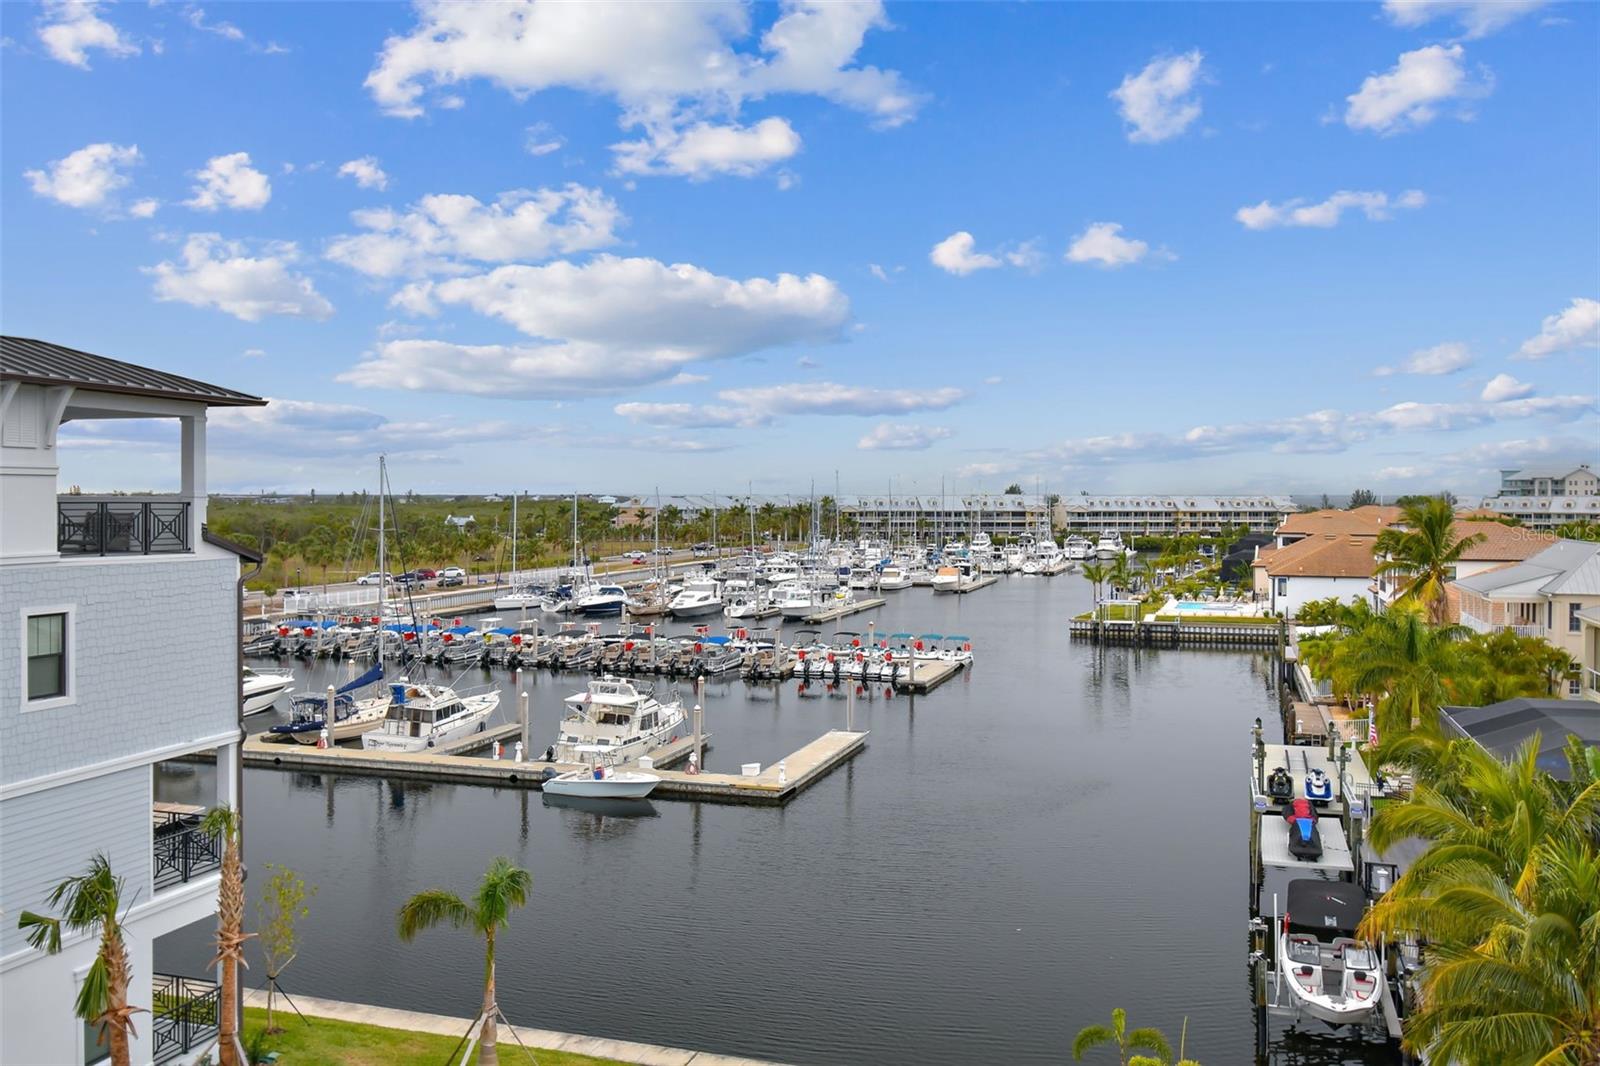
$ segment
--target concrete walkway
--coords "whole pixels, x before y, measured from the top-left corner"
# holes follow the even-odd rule
[[[514,1030],[523,1043],[536,1050],[556,1050],[647,1066],[780,1066],[769,1061],[516,1026]],[[469,1019],[294,995],[293,1002],[305,1016],[459,1038],[469,1028]],[[244,994],[245,1006],[265,1009],[267,997],[265,990],[247,989]],[[514,1054],[518,1041],[501,1026],[499,1037],[502,1057]],[[285,1003],[277,1009],[288,1015],[293,1013]]]

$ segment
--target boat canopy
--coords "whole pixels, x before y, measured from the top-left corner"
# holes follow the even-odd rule
[[[970,641],[970,636],[951,634],[946,638],[952,641],[963,642]]]
[[[477,631],[472,627],[464,624],[447,628],[443,631],[455,635],[470,635]]]
[[[1365,902],[1359,885],[1343,882],[1329,882],[1311,879],[1299,879],[1289,882],[1287,893],[1287,919],[1291,928],[1321,933],[1332,932],[1350,935],[1356,930],[1365,912]]]
[[[419,625],[407,623],[394,623],[383,626],[384,630],[391,632],[416,634],[426,631],[433,631],[441,628],[436,624],[431,622],[424,625]]]
[[[307,628],[326,629],[336,627],[339,623],[330,619],[315,620],[304,619],[292,621],[286,621],[279,624],[291,628]]]
[[[906,632],[899,632],[890,635],[888,639],[907,641],[913,639],[913,634]]]
[[[336,689],[336,696],[344,695],[377,682],[384,677],[383,665],[379,662],[359,677]]]
[[[946,638],[941,634],[934,633],[926,633],[919,635],[918,639],[927,640],[942,640]]]
[[[733,639],[725,635],[717,635],[715,636],[708,636],[701,638],[699,642],[703,644],[720,645],[726,645]]]
[[[505,636],[514,635],[521,631],[511,627],[501,626],[486,630],[485,633],[489,634]]]

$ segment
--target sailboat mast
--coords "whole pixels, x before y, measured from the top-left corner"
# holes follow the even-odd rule
[[[379,593],[379,617],[383,617],[386,600],[386,585],[387,581],[386,564],[386,509],[384,505],[384,496],[386,477],[386,458],[380,454],[379,462],[380,468],[378,491],[378,509],[379,513],[377,566],[379,577],[378,585]]]
[[[518,544],[518,527],[517,522],[518,500],[518,494],[514,489],[512,515],[512,553],[511,582],[515,585],[518,560],[517,548]]]

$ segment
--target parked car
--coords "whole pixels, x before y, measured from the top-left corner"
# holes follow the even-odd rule
[[[654,549],[655,554],[665,556],[670,556],[676,550],[669,546],[664,545]]]
[[[390,581],[394,581],[393,574],[385,574],[378,572],[372,572],[357,579],[357,585],[375,585],[386,579]]]
[[[447,572],[437,580],[437,587],[442,588],[465,586],[466,580],[464,574],[458,570],[454,575]]]
[[[714,553],[715,547],[711,542],[702,542],[694,545],[692,551],[694,556],[699,557],[710,555]]]
[[[418,568],[412,572],[416,577],[423,580],[434,580],[440,575],[435,569],[429,568]]]
[[[443,569],[438,575],[441,578],[466,578],[466,573],[463,568],[456,566],[451,566]]]
[[[642,551],[633,551],[626,554],[626,558],[635,565],[642,565],[647,559],[647,555]]]

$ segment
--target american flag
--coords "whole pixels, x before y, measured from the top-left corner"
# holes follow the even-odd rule
[[[1379,735],[1374,712],[1369,718],[1368,741],[1369,746],[1374,747],[1378,745]]]

